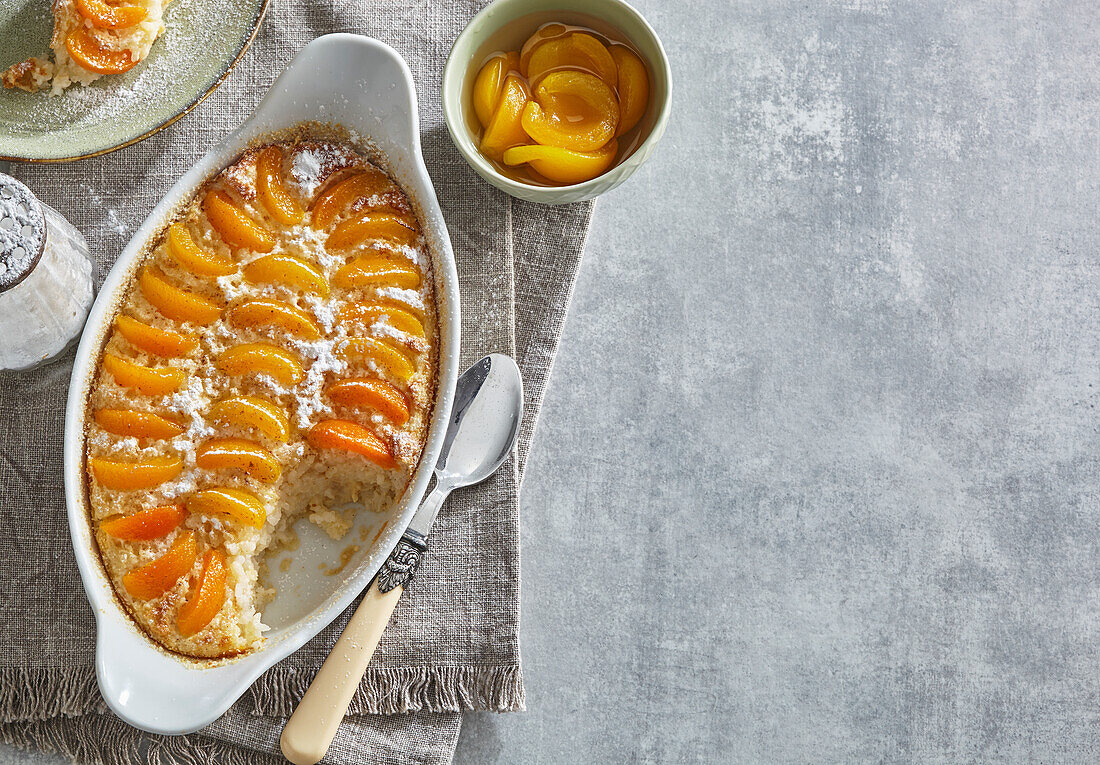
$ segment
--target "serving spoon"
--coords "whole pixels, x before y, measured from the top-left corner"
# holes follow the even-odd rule
[[[435,472],[435,487],[416,511],[406,531],[368,589],[355,613],[285,726],[280,742],[283,755],[295,765],[313,765],[324,758],[399,598],[426,549],[426,537],[445,499],[455,489],[480,483],[494,473],[510,455],[522,419],[523,403],[522,379],[516,363],[507,355],[489,354],[464,372],[458,380],[453,408]]]

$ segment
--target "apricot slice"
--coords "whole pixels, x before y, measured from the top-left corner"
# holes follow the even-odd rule
[[[132,59],[128,50],[117,51],[103,47],[85,26],[81,25],[69,33],[65,41],[66,50],[75,62],[86,70],[101,74],[121,74],[131,69],[139,62]]]
[[[122,580],[125,588],[135,599],[148,600],[159,597],[173,587],[179,579],[191,571],[197,559],[197,545],[193,531],[187,530],[180,535],[166,552],[155,560],[124,575]]]
[[[401,217],[385,213],[367,212],[339,224],[329,236],[325,242],[326,249],[337,249],[351,247],[369,239],[380,239],[394,244],[410,246],[415,243],[419,235],[415,227]]]
[[[74,0],[78,12],[96,28],[123,28],[135,25],[145,19],[148,12],[143,8],[136,6],[111,6],[101,0]]]
[[[167,250],[176,262],[185,269],[199,276],[223,276],[228,275],[236,271],[237,267],[234,262],[211,253],[203,251],[195,242],[190,232],[182,222],[176,222],[169,228],[167,240],[168,244]]]
[[[354,337],[346,340],[341,350],[344,359],[360,359],[379,368],[400,381],[407,382],[415,373],[415,366],[405,353],[386,341],[368,337]]]
[[[409,418],[409,407],[405,397],[397,388],[381,380],[369,378],[350,378],[331,385],[326,391],[330,399],[339,404],[357,408],[372,408],[399,425],[405,424]]]
[[[393,260],[374,254],[367,254],[354,259],[337,271],[333,278],[335,285],[342,287],[355,287],[369,285],[391,285],[406,289],[416,289],[420,284],[421,278],[419,270],[407,263]]]
[[[617,140],[613,140],[596,152],[579,152],[557,147],[537,145],[514,147],[506,151],[504,157],[505,164],[512,165],[528,163],[539,173],[550,180],[564,184],[576,184],[595,178],[607,170],[614,162],[618,148]]]
[[[270,482],[278,478],[281,471],[279,464],[271,452],[258,444],[244,439],[234,438],[218,438],[207,441],[196,450],[196,465],[202,469],[213,470],[231,468],[239,469],[259,481]]]
[[[500,101],[507,75],[512,72],[518,72],[520,68],[519,54],[513,50],[509,52],[494,54],[480,69],[473,86],[473,103],[476,115],[482,126],[487,127]]]
[[[420,337],[425,337],[424,326],[420,320],[410,312],[399,307],[377,303],[355,303],[346,305],[339,311],[338,318],[343,323],[360,322],[368,325],[378,321],[382,321],[402,332]]]
[[[95,480],[106,489],[126,491],[151,488],[176,478],[182,471],[183,465],[182,460],[177,457],[156,457],[136,461],[116,460],[98,457],[90,457],[88,463]]]
[[[174,285],[167,280],[162,272],[154,267],[147,267],[141,274],[139,281],[142,292],[148,302],[167,318],[183,322],[189,321],[202,325],[210,324],[220,317],[223,307],[207,298]]]
[[[363,456],[384,468],[392,468],[397,466],[391,448],[371,431],[358,423],[346,420],[333,419],[319,422],[312,427],[307,435],[307,442],[316,449],[332,449],[349,451]]]
[[[642,60],[630,49],[622,45],[614,45],[610,51],[617,67],[617,90],[620,107],[620,120],[616,135],[620,135],[632,129],[641,119],[649,102],[649,80],[647,68]]]
[[[226,599],[227,566],[224,553],[220,550],[210,549],[203,556],[199,577],[194,591],[177,613],[177,628],[180,635],[185,638],[193,636],[205,628],[221,609]]]
[[[148,508],[127,516],[118,517],[100,522],[99,529],[109,536],[126,541],[146,541],[162,537],[179,527],[186,516],[186,511],[181,505],[169,505]]]
[[[373,197],[395,188],[393,183],[383,172],[373,169],[367,169],[334,184],[319,195],[313,205],[312,212],[312,226],[318,230],[326,228],[341,214],[354,199]]]
[[[551,39],[564,37],[569,31],[565,25],[557,22],[553,22],[544,25],[534,32],[525,42],[520,52],[520,73],[526,76],[531,57],[535,49],[543,43]]]
[[[115,318],[115,327],[125,340],[136,348],[151,354],[164,357],[180,357],[188,355],[198,347],[198,342],[194,337],[171,330],[154,327],[122,314]]]
[[[105,353],[103,359],[104,368],[120,386],[134,390],[143,395],[152,396],[162,396],[174,392],[182,385],[185,376],[182,370],[173,368],[152,368],[133,363],[111,353]]]
[[[535,100],[529,101],[524,108],[521,118],[523,128],[536,143],[584,152],[594,151],[602,147],[614,137],[619,118],[619,105],[611,88],[596,76],[578,71],[560,71],[547,74],[536,89]]]
[[[254,250],[263,253],[270,252],[274,246],[274,237],[247,213],[234,203],[225,191],[217,190],[208,193],[204,199],[202,207],[211,225],[226,243],[235,248]]]
[[[243,525],[261,529],[266,521],[266,512],[262,503],[256,496],[244,490],[219,487],[202,490],[191,495],[186,502],[186,507],[189,512],[202,515],[215,515],[227,517]]]
[[[310,340],[317,340],[321,335],[320,330],[310,316],[303,310],[285,302],[273,299],[257,298],[240,303],[228,310],[227,319],[230,324],[239,328],[255,328],[263,326],[277,327],[292,335]]]
[[[329,285],[320,269],[313,264],[293,256],[281,254],[273,254],[261,257],[248,263],[242,271],[247,281],[254,283],[277,283],[293,286],[322,297],[327,297],[329,293]]]
[[[127,437],[157,439],[170,439],[182,434],[186,430],[183,426],[156,413],[126,409],[99,409],[93,415],[97,424],[106,431],[113,434]]]
[[[545,41],[533,49],[524,71],[530,83],[536,84],[547,73],[562,70],[581,70],[593,74],[610,87],[615,87],[617,80],[617,70],[614,59],[606,46],[592,35],[581,32],[575,32],[568,35]]]
[[[282,224],[290,226],[300,224],[304,217],[304,211],[298,203],[287,191],[282,182],[282,153],[278,146],[270,145],[261,151],[257,160],[257,189],[259,197],[269,214]]]
[[[284,385],[296,384],[304,378],[304,372],[298,358],[292,353],[280,347],[267,343],[246,343],[229,348],[221,353],[217,360],[217,367],[224,373],[231,376],[241,376],[249,374],[267,374],[278,382]]]
[[[270,438],[284,443],[288,441],[290,433],[288,415],[284,408],[264,398],[253,396],[235,396],[218,402],[210,409],[209,416],[212,421],[224,425],[233,425],[256,430]]]
[[[480,151],[492,159],[500,160],[505,150],[513,146],[527,144],[532,141],[523,128],[521,121],[523,110],[530,98],[530,92],[523,78],[510,74],[506,79],[500,102],[482,137]]]

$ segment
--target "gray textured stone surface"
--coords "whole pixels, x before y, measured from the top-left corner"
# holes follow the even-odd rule
[[[709,0],[683,5],[639,0],[673,57],[677,110],[660,151],[629,183],[601,200],[529,469],[523,519],[523,634],[529,713],[468,716],[457,759],[460,763],[980,761],[1096,762],[1100,757],[1100,422],[1096,408],[1100,379],[1100,11],[1091,3],[904,4],[878,0],[814,3]],[[49,761],[0,750],[0,764]]]

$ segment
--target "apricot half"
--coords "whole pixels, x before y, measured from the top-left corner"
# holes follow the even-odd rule
[[[621,135],[630,130],[641,120],[649,101],[649,80],[647,68],[642,60],[630,49],[622,45],[613,45],[610,52],[617,66],[617,89],[620,108],[620,119],[616,135]]]
[[[123,28],[135,25],[145,19],[148,12],[143,8],[136,6],[111,6],[101,0],[74,0],[78,12],[96,28]]]
[[[263,253],[269,252],[273,249],[275,240],[269,231],[256,221],[246,212],[236,205],[225,191],[217,190],[208,193],[201,205],[211,225],[226,243],[233,247],[252,250]]]
[[[266,512],[262,503],[256,496],[244,490],[220,487],[202,490],[191,495],[186,502],[186,507],[189,512],[202,515],[215,515],[227,517],[240,524],[256,528],[262,528],[266,520]]]
[[[277,460],[269,450],[251,441],[238,438],[218,438],[207,441],[196,450],[196,466],[206,470],[229,469],[237,469],[260,481],[267,482],[274,481],[280,474],[281,470]]]
[[[312,207],[311,222],[313,228],[320,230],[328,227],[347,207],[355,199],[371,197],[382,194],[394,188],[393,182],[381,171],[371,168],[357,173],[332,185],[318,196]]]
[[[415,373],[415,367],[404,351],[399,349],[389,342],[369,337],[354,337],[346,340],[341,349],[341,353],[344,358],[350,360],[361,360],[377,368],[402,382],[407,382]]]
[[[125,340],[138,349],[157,356],[168,357],[180,357],[188,355],[198,347],[198,342],[194,337],[171,330],[154,327],[125,315],[120,314],[115,320],[115,327]]]
[[[157,268],[150,266],[143,270],[139,280],[142,293],[149,303],[167,318],[183,322],[189,321],[202,325],[213,323],[221,316],[223,306],[203,296],[176,286],[167,280],[162,272]]]
[[[494,54],[480,69],[473,85],[473,103],[476,116],[483,127],[488,127],[502,95],[507,74],[520,71],[520,58],[516,51]]]
[[[173,587],[179,579],[191,571],[197,559],[197,545],[193,531],[186,529],[163,555],[146,565],[132,570],[123,576],[123,585],[132,596],[140,600],[147,600],[159,597]]]
[[[273,254],[261,257],[248,263],[243,270],[245,279],[253,283],[277,283],[296,287],[308,293],[318,294],[322,297],[327,297],[329,293],[329,285],[321,270],[313,264],[293,256],[281,254]]]
[[[162,537],[179,527],[186,516],[186,511],[180,504],[147,508],[127,516],[116,517],[101,522],[99,527],[102,532],[114,538],[127,541],[146,541]]]
[[[424,338],[425,332],[423,324],[417,317],[407,310],[395,306],[378,303],[353,303],[343,306],[338,315],[340,322],[344,324],[358,322],[368,326],[376,322],[381,321],[402,332]]]
[[[167,251],[177,263],[188,271],[200,276],[223,276],[231,274],[237,270],[236,263],[203,250],[196,244],[190,232],[182,222],[176,222],[169,228],[167,240],[168,246]]]
[[[289,420],[286,409],[266,399],[255,396],[235,396],[218,402],[210,409],[209,418],[216,423],[254,429],[271,439],[286,443],[290,438]]]
[[[99,409],[93,415],[97,424],[106,431],[113,434],[126,437],[157,439],[170,439],[182,434],[186,429],[176,422],[155,413],[128,409]]]
[[[153,396],[162,396],[175,391],[182,385],[185,376],[182,370],[173,368],[152,368],[133,363],[111,353],[104,353],[103,366],[119,386],[135,390],[142,395]]]
[[[342,287],[356,287],[370,285],[391,285],[406,289],[415,289],[420,286],[421,278],[419,270],[404,262],[396,261],[374,254],[367,254],[354,259],[337,271],[333,278],[335,285]]]
[[[132,59],[128,50],[117,51],[103,47],[95,37],[81,24],[67,35],[65,42],[66,50],[75,62],[86,70],[101,74],[121,74],[131,69],[139,62]]]
[[[326,390],[327,395],[336,403],[355,408],[372,408],[400,426],[408,421],[410,413],[406,398],[397,388],[379,379],[367,378],[350,378],[335,383]]]
[[[509,165],[529,164],[539,173],[550,180],[564,184],[575,184],[595,178],[607,170],[614,162],[618,148],[617,141],[613,140],[597,152],[579,152],[552,146],[531,145],[511,148],[505,152],[504,162]]]
[[[579,70],[591,73],[610,87],[615,87],[617,80],[617,70],[611,54],[603,43],[593,36],[583,32],[574,32],[567,35],[550,39],[538,45],[532,51],[524,71],[530,83],[537,85],[540,79],[549,73],[564,70]]]
[[[523,78],[510,74],[506,79],[500,102],[483,135],[480,146],[481,152],[492,159],[500,160],[505,150],[513,146],[527,144],[532,141],[523,128],[521,120],[524,108],[530,99],[530,92]]]
[[[155,457],[136,461],[116,460],[98,457],[92,457],[87,460],[94,479],[106,489],[126,491],[151,488],[176,478],[182,471],[183,463],[178,457]]]
[[[304,372],[298,358],[292,352],[268,343],[245,343],[227,349],[221,353],[216,362],[218,369],[229,376],[241,376],[251,374],[265,374],[284,385],[296,384],[304,378]]]
[[[226,599],[227,568],[224,554],[221,550],[213,549],[204,553],[200,573],[194,591],[180,609],[177,615],[177,629],[182,637],[191,637],[206,627],[220,611]]]
[[[316,449],[333,449],[347,451],[358,454],[385,468],[392,468],[397,466],[391,448],[371,431],[358,423],[346,420],[333,419],[320,422],[314,425],[307,435],[307,442]]]
[[[284,225],[296,225],[304,219],[304,211],[298,203],[287,191],[282,182],[282,153],[278,146],[270,145],[261,151],[257,160],[257,189],[260,200],[271,216]]]
[[[614,137],[619,118],[619,105],[612,89],[597,76],[577,71],[558,71],[546,75],[535,90],[535,99],[525,105],[521,118],[523,129],[536,143],[584,152],[594,151],[601,148]]]
[[[227,313],[227,321],[233,326],[240,328],[276,327],[292,335],[309,340],[317,340],[321,335],[320,330],[309,314],[297,307],[282,301],[264,298],[257,298],[242,302],[230,308]]]

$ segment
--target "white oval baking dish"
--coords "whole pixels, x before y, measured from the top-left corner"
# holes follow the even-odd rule
[[[299,648],[335,618],[364,590],[400,537],[426,489],[445,434],[457,377],[460,323],[457,273],[449,237],[421,152],[416,94],[409,67],[392,48],[374,39],[352,34],[331,34],[310,42],[275,82],[254,114],[235,132],[211,150],[177,182],[139,228],[110,271],[93,306],[76,355],[67,404],[64,447],[64,472],[68,518],[76,560],[97,624],[96,673],[104,700],[119,717],[138,728],[163,735],[193,732],[215,721],[266,669]],[[86,403],[99,352],[122,292],[150,242],[162,229],[166,219],[208,179],[259,138],[310,121],[333,122],[364,138],[387,158],[387,168],[415,201],[433,256],[440,329],[438,391],[422,461],[377,542],[360,550],[337,577],[317,573],[322,565],[333,565],[347,541],[333,542],[303,521],[298,527],[303,540],[276,598],[264,611],[265,622],[272,627],[261,649],[243,657],[219,662],[194,661],[164,651],[141,632],[118,601],[97,553],[88,512],[83,464]]]

